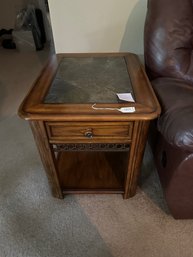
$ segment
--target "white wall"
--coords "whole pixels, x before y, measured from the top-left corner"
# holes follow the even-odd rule
[[[51,19],[53,33],[55,44],[56,53],[67,52],[94,52],[127,51],[134,52],[138,54],[143,54],[143,29],[146,10],[147,0],[48,0],[49,4]]]

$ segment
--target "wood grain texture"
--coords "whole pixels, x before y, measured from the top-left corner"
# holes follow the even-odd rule
[[[149,123],[149,122],[140,121],[136,121],[134,125],[133,136],[131,145],[129,158],[127,175],[125,181],[125,186],[124,199],[126,199],[135,195],[137,186],[138,179],[140,172],[142,162],[148,133]]]
[[[122,193],[124,192],[124,181],[126,170],[127,170],[128,152],[123,153],[107,152],[64,152],[59,155],[58,165],[59,177],[63,191],[67,193],[71,192],[93,192]]]
[[[49,183],[50,184],[53,196],[59,198],[63,198],[63,194],[61,189],[60,184],[58,177],[57,170],[54,153],[53,153],[52,149],[49,144],[45,128],[44,123],[39,121],[31,121],[30,124],[34,137],[37,147],[39,151],[42,162],[44,166]]]
[[[81,122],[47,122],[46,125],[50,142],[53,143],[57,143],[61,142],[72,143],[76,142],[83,143],[111,142],[112,143],[119,142],[125,143],[130,142],[132,134],[133,124],[132,122],[97,122],[93,123]]]

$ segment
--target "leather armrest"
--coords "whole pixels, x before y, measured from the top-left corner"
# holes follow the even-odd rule
[[[169,143],[178,147],[181,147],[187,150],[193,151],[193,86],[180,79],[168,78],[159,78],[152,81],[152,85],[159,100],[160,104],[162,108],[162,112],[160,117],[158,120],[157,126],[158,130]]]

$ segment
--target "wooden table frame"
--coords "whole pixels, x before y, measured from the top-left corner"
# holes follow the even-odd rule
[[[63,198],[65,193],[98,192],[114,193],[115,192],[122,193],[125,199],[135,195],[136,191],[137,183],[148,133],[150,120],[155,119],[160,113],[160,107],[145,72],[136,55],[128,53],[109,53],[93,54],[61,54],[52,56],[35,82],[32,88],[24,100],[19,109],[19,115],[30,122],[33,133],[52,191],[53,196],[59,198]],[[136,110],[134,113],[125,114],[116,111],[98,110],[93,110],[90,104],[46,104],[43,102],[53,79],[57,71],[58,66],[62,58],[69,57],[102,57],[104,56],[119,56],[124,57],[132,85],[136,101],[123,104],[110,104],[111,106],[118,108],[126,106],[134,106]],[[62,184],[60,171],[59,170],[60,164],[58,164],[61,154],[55,154],[54,146],[68,143],[99,144],[107,143],[122,144],[129,144],[130,148],[127,156],[128,160],[124,173],[123,188],[110,189],[100,188],[86,188],[81,190],[71,189],[66,190]],[[91,127],[95,134],[92,138],[84,137],[85,133]],[[68,129],[76,126],[75,132],[72,132]],[[100,107],[109,107],[109,104],[101,104]],[[128,131],[123,129],[128,125]],[[84,133],[84,135],[77,135],[77,133]],[[69,132],[71,137],[66,137]],[[88,124],[88,128],[85,128]]]

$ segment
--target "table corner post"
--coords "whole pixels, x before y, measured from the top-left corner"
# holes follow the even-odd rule
[[[47,175],[48,181],[51,187],[52,195],[57,198],[63,199],[64,198],[61,187],[59,182],[57,168],[56,162],[53,150],[50,145],[48,139],[46,130],[45,125],[43,121],[30,121],[30,126],[32,130],[35,141],[40,154],[41,159]]]
[[[145,149],[149,126],[150,121],[135,121],[133,134],[132,138],[133,137],[129,155],[128,169],[125,180],[125,188],[123,196],[124,199],[128,199],[128,198],[133,196],[136,194],[138,178],[140,173],[141,164],[143,160],[143,157]]]

